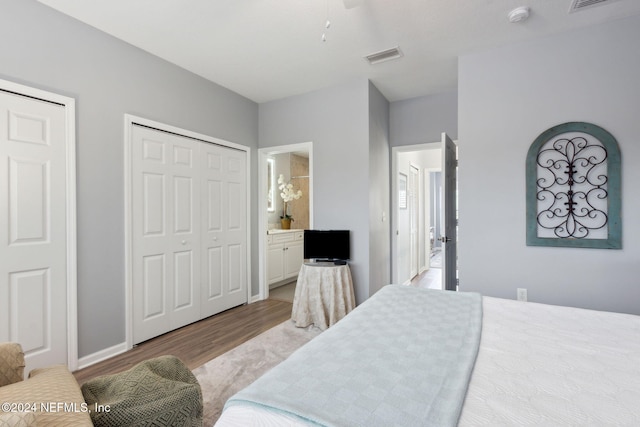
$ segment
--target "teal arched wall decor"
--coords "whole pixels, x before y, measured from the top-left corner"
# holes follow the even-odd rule
[[[527,246],[542,246],[617,249],[622,248],[621,205],[621,156],[617,141],[609,132],[594,124],[579,122],[569,122],[552,127],[537,137],[530,147],[526,159],[526,174]]]

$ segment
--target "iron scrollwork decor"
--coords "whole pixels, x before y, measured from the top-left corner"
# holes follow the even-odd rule
[[[591,123],[570,122],[553,127],[542,133],[532,144],[527,155],[527,245],[617,249],[621,249],[621,217],[620,200],[621,178],[621,158],[617,141],[609,132]]]

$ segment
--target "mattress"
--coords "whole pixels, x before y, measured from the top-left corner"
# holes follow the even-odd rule
[[[483,297],[483,327],[480,347],[458,425],[463,426],[525,426],[529,425],[568,426],[640,426],[640,316]],[[224,411],[215,427],[244,426],[309,426],[297,418],[255,407],[231,406]]]

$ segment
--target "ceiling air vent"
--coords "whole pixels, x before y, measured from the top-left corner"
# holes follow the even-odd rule
[[[397,59],[403,56],[402,52],[400,50],[398,46],[385,50],[373,53],[365,56],[365,59],[372,65],[386,61],[390,60]]]
[[[361,6],[361,5],[363,2],[363,0],[343,0],[345,8],[348,9],[350,9]]]
[[[596,6],[611,3],[618,0],[572,0],[570,8],[568,13],[572,13]]]

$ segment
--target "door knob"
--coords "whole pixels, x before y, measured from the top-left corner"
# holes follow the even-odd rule
[[[451,238],[449,238],[445,236],[442,237],[441,236],[439,240],[443,243],[446,243],[451,241]]]
[[[186,240],[182,240],[181,243],[182,245],[186,245],[187,241]]]

